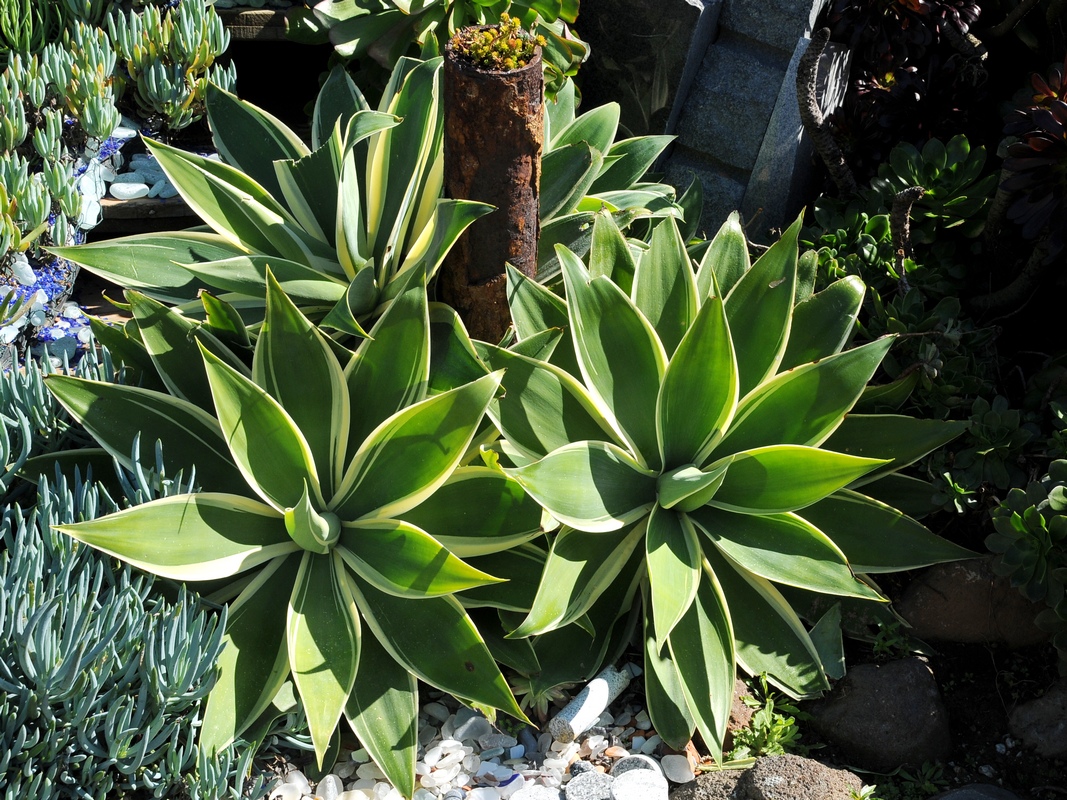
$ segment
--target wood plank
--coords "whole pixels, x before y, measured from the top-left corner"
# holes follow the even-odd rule
[[[286,41],[286,33],[285,10],[276,9],[229,8],[216,10],[228,29],[232,39],[246,41]]]

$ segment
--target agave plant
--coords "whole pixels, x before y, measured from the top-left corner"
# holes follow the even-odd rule
[[[828,687],[820,651],[787,597],[807,592],[884,602],[870,575],[963,557],[967,552],[937,537],[898,510],[874,498],[878,481],[961,432],[962,424],[875,415],[847,415],[893,341],[890,337],[845,350],[863,295],[863,284],[850,276],[813,295],[809,270],[798,276],[797,222],[752,265],[735,215],[709,246],[696,271],[672,217],[655,227],[648,250],[637,259],[606,214],[595,223],[589,266],[564,248],[558,250],[566,289],[565,301],[513,271],[510,298],[520,342],[511,351],[483,344],[480,352],[493,369],[505,369],[502,397],[492,400],[488,412],[504,437],[500,451],[513,465],[505,469],[563,526],[555,538],[530,612],[510,634],[512,639],[543,634],[578,622],[612,586],[641,587],[646,694],[655,729],[670,746],[682,747],[697,728],[716,757],[720,759],[737,664],[752,674],[763,673],[793,696],[808,696]]]
[[[416,677],[490,713],[496,708],[525,719],[478,630],[454,594],[497,582],[452,552],[491,553],[537,536],[542,512],[509,477],[485,467],[460,467],[501,378],[498,373],[428,396],[430,328],[424,276],[415,271],[354,354],[332,343],[297,309],[268,272],[266,315],[249,370],[205,331],[182,329],[176,312],[130,292],[153,364],[171,393],[54,376],[47,387],[110,454],[127,463],[140,430],[159,436],[170,464],[194,464],[203,492],[170,497],[59,530],[149,572],[181,581],[211,582],[211,598],[229,606],[218,679],[207,701],[200,745],[209,752],[223,748],[256,721],[291,675],[305,710],[318,761],[322,767],[342,713],[385,774],[409,798],[413,792],[418,707]],[[199,342],[203,371],[192,370],[181,347]]]
[[[373,111],[341,67],[333,71],[316,100],[310,149],[284,124],[259,108],[215,87],[208,92],[208,114],[223,163],[153,142],[147,143],[177,190],[214,232],[181,232],[138,235],[56,251],[119,285],[147,292],[158,299],[180,303],[193,300],[201,287],[208,286],[247,309],[245,313],[254,319],[253,307],[263,307],[267,263],[288,294],[311,316],[350,332],[360,332],[358,323],[393,296],[403,279],[421,264],[432,275],[459,234],[475,219],[492,209],[482,203],[440,199],[443,171],[440,61],[400,60],[378,111]]]

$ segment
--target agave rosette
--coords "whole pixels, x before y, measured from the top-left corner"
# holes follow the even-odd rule
[[[488,409],[504,438],[500,447],[515,465],[507,470],[563,527],[555,537],[532,608],[511,637],[538,635],[580,621],[609,587],[639,585],[643,596],[646,692],[655,729],[670,745],[681,748],[697,728],[717,758],[721,753],[737,663],[750,673],[764,673],[794,696],[810,696],[827,687],[823,656],[784,592],[810,592],[871,601],[884,600],[866,574],[916,567],[966,554],[895,509],[856,489],[881,478],[959,433],[961,425],[896,416],[847,416],[892,342],[890,337],[845,350],[862,299],[863,284],[850,276],[813,295],[810,270],[798,277],[797,222],[751,266],[736,216],[722,228],[695,271],[673,218],[662,221],[637,261],[609,215],[597,218],[588,268],[571,252],[559,247],[566,301],[512,271],[510,295],[519,341],[511,351],[481,344],[481,355],[493,369],[505,369],[502,394]]]
[[[267,264],[285,290],[309,316],[342,331],[360,334],[362,323],[383,309],[407,274],[421,266],[431,277],[454,242],[470,223],[493,208],[480,202],[443,199],[443,121],[439,60],[402,59],[395,68],[378,110],[373,110],[342,68],[334,68],[319,95],[314,113],[310,148],[289,128],[268,113],[213,86],[207,94],[207,110],[221,162],[154,142],[147,143],[178,192],[212,230],[144,234],[54,251],[113,282],[174,304],[194,301],[200,288],[208,287],[239,308],[251,321],[262,314]]]
[[[300,312],[269,273],[266,316],[249,370],[202,330],[184,337],[203,352],[203,372],[173,363],[161,322],[178,316],[174,310],[134,298],[150,355],[171,393],[51,376],[47,387],[112,456],[128,461],[139,430],[160,438],[172,466],[194,464],[203,492],[169,497],[88,522],[60,527],[64,533],[147,571],[176,580],[214,583],[213,600],[229,604],[224,651],[205,715],[200,744],[210,750],[224,747],[263,715],[290,675],[303,702],[320,766],[343,714],[384,773],[409,798],[413,791],[418,706],[416,677],[491,712],[494,708],[524,718],[485,642],[454,593],[499,581],[460,558],[510,548],[538,535],[542,511],[511,478],[489,468],[461,466],[501,378],[494,374],[430,395],[430,323],[423,276],[413,274],[354,354],[328,340]]]

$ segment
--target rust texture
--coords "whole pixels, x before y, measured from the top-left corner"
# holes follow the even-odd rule
[[[445,131],[444,135],[445,191],[449,198],[475,200],[495,205],[497,210],[474,222],[452,248],[442,267],[438,282],[440,296],[458,310],[472,337],[494,342],[500,339],[511,322],[506,299],[505,262],[531,277],[535,276],[539,233],[538,195],[543,134],[543,79],[540,49],[527,66],[513,71],[492,71],[478,68],[453,55],[450,42],[445,48],[444,75]]]

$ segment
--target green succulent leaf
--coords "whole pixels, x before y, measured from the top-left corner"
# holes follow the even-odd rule
[[[795,610],[770,582],[733,562],[711,542],[705,540],[703,553],[721,586],[730,610],[737,661],[751,675],[766,673],[771,681],[795,697],[812,697],[830,688],[816,648]]]
[[[677,624],[668,639],[669,649],[679,677],[683,696],[697,727],[717,762],[722,756],[722,745],[733,699],[735,675],[735,658],[731,617],[718,582],[709,568],[698,586],[695,600]],[[663,739],[675,749],[683,748],[687,742]]]
[[[193,231],[141,234],[75,246],[50,248],[49,252],[74,262],[109,281],[127,288],[141,291],[162,301],[178,303],[194,300],[204,284],[190,276],[189,271],[179,265],[219,261],[244,255],[244,248],[214,233]]]
[[[856,329],[856,321],[866,289],[863,279],[853,275],[840,279],[795,307],[788,345],[779,369],[788,369],[823,358],[841,351]]]
[[[668,357],[672,355],[691,326],[699,308],[695,275],[691,267],[684,243],[673,218],[667,218],[653,229],[651,244],[638,261],[632,294],[633,302],[655,329]]]
[[[712,468],[728,462],[726,476],[717,493],[709,502],[713,507],[749,514],[770,514],[796,510],[823,498],[883,464],[883,460],[854,457],[810,447],[795,445],[776,445],[744,451],[712,464]]]
[[[348,451],[354,453],[376,427],[396,412],[426,397],[430,362],[430,327],[424,278],[418,273],[413,273],[404,281],[404,287],[371,329],[366,340],[361,342],[355,357],[348,365],[345,372],[348,390],[359,412],[352,419],[348,442]]]
[[[855,578],[845,556],[829,538],[818,529],[798,516],[790,514],[753,515],[749,514],[733,514],[705,507],[692,513],[692,519],[720,550],[744,569],[768,580],[822,593],[876,600],[882,600],[880,595]]]
[[[645,543],[651,603],[656,634],[661,649],[665,647],[672,631],[694,601],[701,578],[701,558],[699,544],[694,527],[686,515],[656,506],[649,517]]]
[[[553,541],[534,603],[522,624],[510,634],[509,638],[521,638],[557,629],[575,621],[585,614],[603,592],[617,580],[625,580],[629,577],[621,574],[634,550],[638,546],[645,534],[647,523],[644,519],[622,529],[605,533],[588,533],[564,527]]]
[[[656,502],[656,474],[643,468],[624,450],[608,442],[584,441],[567,445],[552,452],[541,460],[520,468],[507,470],[530,494],[559,521],[584,531],[600,532],[617,530],[643,517]]]
[[[610,425],[583,386],[566,372],[550,364],[490,345],[478,343],[477,347],[483,359],[491,368],[505,370],[501,385],[505,393],[490,403],[489,415],[500,428],[508,431],[508,442],[519,449],[531,460],[539,459],[558,448],[573,442],[601,439],[612,436]]]
[[[327,554],[340,537],[340,521],[336,516],[327,512],[320,514],[311,502],[306,482],[303,493],[298,504],[293,508],[284,509],[285,526],[290,536],[302,549],[319,554]]]
[[[223,651],[218,661],[218,677],[208,697],[200,737],[200,747],[209,753],[217,753],[227,747],[267,709],[287,678],[290,670],[285,628],[290,598],[301,560],[299,555],[293,554],[287,557],[275,559],[261,570],[229,607]]]
[[[500,374],[493,373],[465,386],[426,399],[397,412],[379,425],[354,455],[330,508],[345,520],[374,517],[382,518],[400,515],[422,502],[441,486],[456,468],[475,434],[479,423],[499,384]]]
[[[701,260],[697,275],[697,291],[701,302],[718,293],[725,297],[750,269],[750,264],[747,241],[737,212],[732,212],[722,225]]]
[[[334,304],[345,295],[347,283],[341,279],[296,262],[274,257],[253,254],[243,255],[203,263],[182,263],[182,267],[194,275],[206,285],[225,291],[258,298],[266,296],[266,274],[269,268],[285,293],[294,301],[313,306],[326,306]]]
[[[360,619],[342,561],[338,553],[320,554],[304,552],[289,604],[286,628],[286,638],[292,675],[302,700],[320,770],[324,765],[323,760],[355,681],[361,640]]]
[[[393,659],[373,635],[363,635],[360,640],[357,677],[345,708],[345,715],[361,743],[392,784],[405,797],[412,797],[414,789],[418,725],[418,694],[416,678]]]
[[[405,512],[404,521],[426,531],[443,546],[461,558],[511,550],[541,533],[541,508],[521,487],[518,482],[497,470],[484,467],[464,467],[456,470],[448,480],[432,495],[417,506]]]
[[[738,377],[730,333],[721,298],[713,297],[706,301],[675,352],[665,374],[659,396],[656,416],[663,463],[667,468],[689,463],[701,463],[718,443],[722,433],[731,423],[739,393]]]
[[[351,570],[379,590],[396,596],[416,599],[446,595],[495,582],[500,580],[468,565],[450,552],[426,532],[401,520],[371,520],[343,524],[339,552]]]
[[[205,492],[163,498],[93,520],[55,528],[82,542],[154,574],[176,580],[204,581],[230,577],[298,549],[286,533],[280,514],[258,501],[233,495]]]
[[[626,239],[611,214],[598,214],[595,219],[589,261],[589,272],[591,279],[602,275],[610,278],[628,296],[632,295],[635,275],[637,267]]]
[[[749,393],[740,404],[727,434],[714,451],[719,457],[769,444],[784,445],[789,444],[818,446],[840,425],[846,414],[860,396],[893,342],[893,337],[884,337],[867,344],[823,359],[815,363],[802,365],[771,378]]]
[[[242,100],[213,84],[209,84],[205,97],[208,118],[217,150],[226,162],[240,169],[275,197],[281,197],[280,188],[271,167],[272,162],[289,159],[299,159],[309,154],[309,150],[295,133],[274,116],[250,103]]]
[[[542,160],[541,189],[539,196],[539,219],[546,221],[573,210],[588,191],[603,168],[604,158],[602,153],[582,140],[565,145],[554,147],[545,153]]]
[[[351,404],[348,387],[340,364],[324,337],[297,308],[268,270],[267,277],[267,313],[257,341],[252,370],[255,383],[269,394],[281,407],[304,437],[318,471],[318,481],[324,495],[329,496],[343,471],[351,421]]]
[[[657,732],[665,742],[689,742],[697,723],[685,698],[682,686],[683,680],[669,650],[661,650],[660,639],[656,635],[651,612],[651,603],[646,585],[642,605],[644,613],[643,637],[644,641],[644,681],[649,715]]]
[[[663,347],[649,323],[615,284],[603,277],[590,280],[580,260],[566,249],[560,248],[558,252],[563,268],[567,291],[567,302],[573,325],[572,334],[585,384],[607,412],[617,421],[621,433],[642,462],[658,468],[658,447],[655,416],[658,393],[667,362]]]
[[[212,408],[210,388],[205,370],[198,368],[200,346],[218,357],[234,369],[247,374],[247,368],[225,344],[198,323],[184,317],[175,310],[133,290],[126,292],[142,340],[159,376],[174,396],[208,410]]]
[[[461,698],[504,711],[520,720],[527,721],[476,628],[457,600],[453,596],[434,597],[417,600],[400,598],[381,591],[349,572],[360,610],[375,636],[394,659],[414,675],[435,687]]]
[[[217,420],[196,406],[165,394],[144,389],[54,374],[47,377],[45,385],[71,415],[80,422],[108,453],[128,469],[132,469],[131,452],[135,442],[139,441],[139,457],[145,464],[154,460],[154,441],[164,442],[164,463],[170,475],[196,464],[198,477],[207,486],[226,492],[244,494],[249,492],[248,485],[232,461]]]
[[[220,424],[227,444],[235,462],[250,486],[268,503],[280,512],[298,505],[307,485],[318,508],[325,507],[313,455],[305,438],[290,415],[267,392],[205,350],[203,356]]]
[[[938,563],[974,557],[975,553],[933,534],[927,528],[896,509],[864,495],[848,490],[842,490],[800,511],[799,515],[822,531],[844,552],[853,569],[862,573],[878,573],[914,569]]]
[[[865,457],[887,459],[887,463],[863,476],[852,488],[871,482],[914,463],[928,453],[954,439],[967,428],[968,422],[919,419],[901,415],[877,414],[879,415],[849,414],[835,432],[822,443],[823,449]]]
[[[796,242],[801,223],[799,217],[737,282],[726,296],[725,304],[737,358],[741,397],[775,373],[784,354],[790,332],[796,285],[797,253]]]

